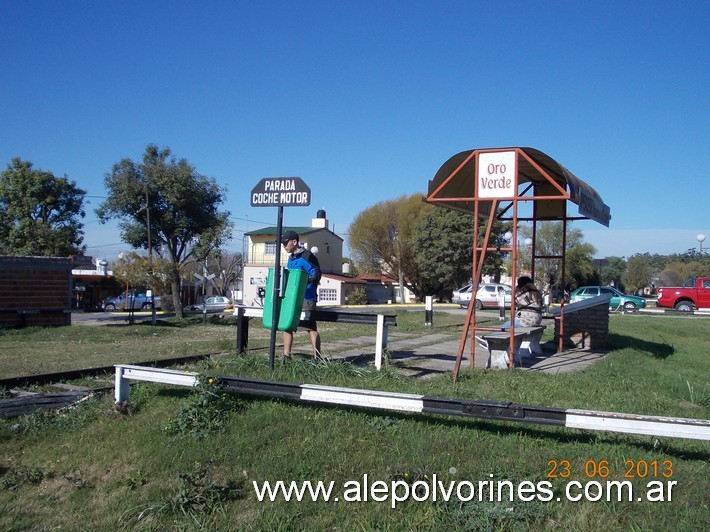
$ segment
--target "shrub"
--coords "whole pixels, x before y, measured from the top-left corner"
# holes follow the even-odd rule
[[[356,288],[348,295],[348,304],[355,305],[367,305],[367,298],[366,293],[364,288]]]

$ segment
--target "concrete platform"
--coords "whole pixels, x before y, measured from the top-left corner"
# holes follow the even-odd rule
[[[455,366],[460,339],[446,333],[419,334],[390,332],[388,349],[389,363],[395,367],[405,375],[417,378],[424,378],[452,372]],[[605,353],[586,349],[577,349],[556,353],[556,346],[551,343],[542,345],[544,354],[529,358],[522,358],[522,364],[516,367],[524,371],[534,371],[553,374],[580,371],[603,358]],[[330,344],[324,344],[324,350],[327,357],[332,360],[341,360],[360,365],[374,364],[374,342],[372,337],[364,336]],[[474,359],[474,369],[485,370],[489,352],[475,342]],[[466,342],[465,353],[461,363],[461,371],[470,369],[470,342]],[[306,344],[297,351],[308,353],[309,344]]]

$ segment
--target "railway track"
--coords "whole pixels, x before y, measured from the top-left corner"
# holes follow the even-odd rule
[[[49,410],[64,407],[92,394],[101,394],[113,392],[114,386],[113,382],[115,370],[115,365],[58,372],[29,375],[0,379],[0,390],[6,390],[11,397],[5,398],[0,398],[0,418],[10,418],[28,414],[38,410]],[[140,362],[138,365],[148,367],[163,368],[197,362],[221,353],[207,353]],[[97,386],[79,386],[67,384],[65,382],[86,378],[95,378],[105,376],[105,380],[97,382]],[[48,386],[50,390],[39,392],[28,390],[33,386]]]

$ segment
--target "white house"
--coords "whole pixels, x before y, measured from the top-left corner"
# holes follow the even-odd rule
[[[299,235],[301,245],[316,253],[323,275],[318,290],[318,305],[342,305],[347,303],[350,292],[365,283],[342,274],[343,239],[329,229],[325,211],[319,209],[310,226],[295,227],[291,226],[281,228],[282,232],[293,230]],[[277,246],[281,246],[276,227],[268,227],[244,233],[247,239],[246,255],[243,273],[243,290],[242,303],[247,306],[263,306],[263,301],[259,294],[260,288],[265,290],[268,270],[274,267],[275,263]],[[282,247],[280,264],[285,267],[288,259],[288,255]]]

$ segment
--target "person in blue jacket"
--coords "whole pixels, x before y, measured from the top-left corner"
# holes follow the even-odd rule
[[[299,245],[299,236],[295,231],[289,230],[282,234],[281,243],[289,254],[287,269],[300,269],[306,272],[308,277],[303,306],[303,310],[311,311],[316,309],[317,299],[317,286],[321,277],[320,265],[314,254]],[[299,326],[308,331],[312,345],[314,358],[321,358],[321,344],[316,321],[310,319],[299,321]],[[293,333],[284,331],[283,335],[284,351],[284,358],[290,360],[293,341]]]

